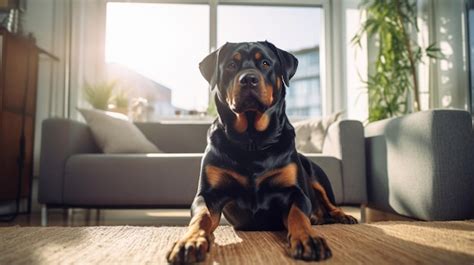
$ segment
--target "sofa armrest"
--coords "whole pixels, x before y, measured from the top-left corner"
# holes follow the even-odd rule
[[[343,191],[343,204],[364,204],[367,202],[366,181],[364,132],[364,130],[361,121],[351,120],[343,120],[332,124],[329,128],[323,144],[323,154],[335,157],[341,160],[341,164]]]
[[[95,153],[99,152],[88,126],[83,123],[71,120],[56,118],[43,120],[42,127],[42,135],[40,157],[39,192],[38,197],[40,203],[51,204],[61,204],[63,199],[63,184],[64,170],[67,159],[73,154],[86,153]]]
[[[382,210],[420,219],[427,220],[442,220],[470,218],[474,217],[474,196],[472,190],[474,186],[474,172],[473,168],[474,152],[471,115],[467,112],[458,110],[433,110],[406,115],[402,117],[389,119],[369,124],[365,131],[366,138],[369,206]]]

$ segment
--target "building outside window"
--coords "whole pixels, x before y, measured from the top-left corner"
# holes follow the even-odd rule
[[[321,116],[322,112],[321,92],[320,85],[320,71],[319,67],[320,65],[319,46],[299,50],[291,52],[297,57],[299,64],[299,69],[295,74],[291,82],[291,86],[287,91],[286,103],[287,103],[286,109],[287,115],[295,117],[316,117]]]

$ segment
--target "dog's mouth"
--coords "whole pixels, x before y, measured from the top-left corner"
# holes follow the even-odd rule
[[[259,112],[263,113],[264,112],[268,109],[268,106],[267,106],[260,100],[258,95],[253,93],[243,93],[237,97],[233,103],[234,104],[230,104],[230,108],[234,113],[239,114],[243,114]]]

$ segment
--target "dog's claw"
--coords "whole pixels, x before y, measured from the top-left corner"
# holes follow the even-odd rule
[[[166,256],[168,263],[175,264],[187,264],[192,263],[199,262],[204,260],[209,249],[211,240],[203,233],[195,233],[174,243],[171,249]]]
[[[344,224],[358,224],[358,223],[357,219],[350,215],[342,215],[339,219],[338,217],[338,222]]]
[[[290,246],[289,250],[290,254],[293,258],[311,261],[311,260],[315,261],[324,260],[330,258],[332,254],[324,238],[316,236],[314,232],[308,233],[303,233],[299,235],[292,235],[289,238],[289,242]]]

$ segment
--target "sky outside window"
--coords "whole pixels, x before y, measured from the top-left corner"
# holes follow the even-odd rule
[[[289,51],[294,51],[319,45],[321,30],[321,9],[308,7],[281,7],[259,6],[246,6],[222,5],[218,7],[218,47],[227,42],[258,41],[268,40],[280,48]]]

